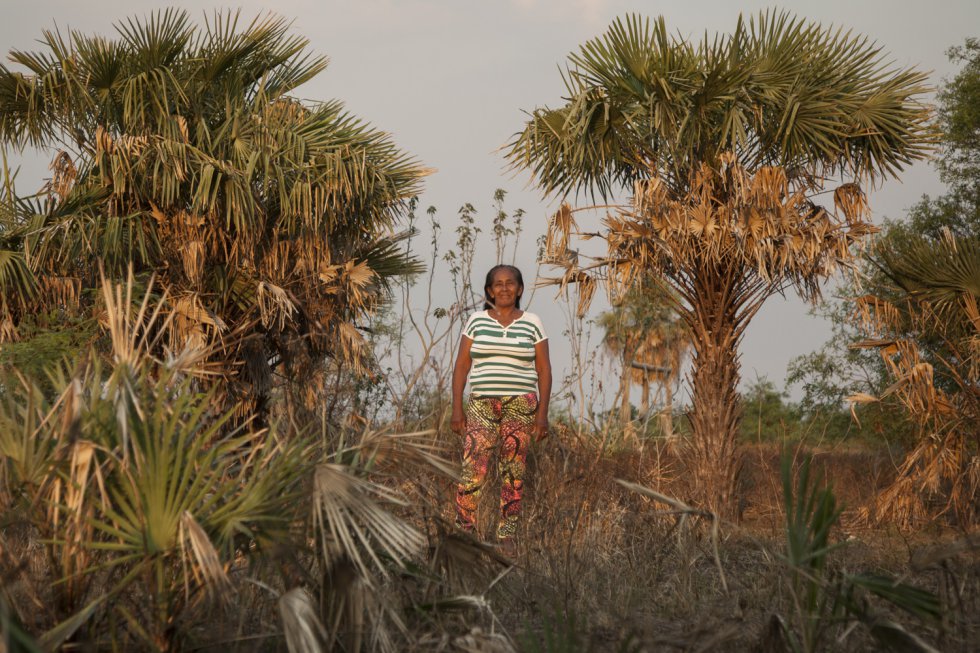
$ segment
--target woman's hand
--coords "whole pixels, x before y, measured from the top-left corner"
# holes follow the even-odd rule
[[[532,433],[535,440],[542,440],[548,436],[549,428],[547,415],[540,414],[536,414],[532,429]]]
[[[453,432],[461,435],[465,433],[466,422],[465,415],[461,410],[459,411],[454,410],[451,417],[450,423],[450,427]]]

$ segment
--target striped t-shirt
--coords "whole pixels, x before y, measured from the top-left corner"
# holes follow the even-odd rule
[[[511,396],[537,392],[537,374],[535,366],[535,345],[547,338],[540,320],[535,314],[525,312],[505,328],[485,310],[473,314],[465,325],[463,334],[472,341],[470,353],[473,362],[469,378],[472,394],[483,396]]]

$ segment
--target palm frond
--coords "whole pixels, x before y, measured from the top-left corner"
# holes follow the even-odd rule
[[[290,653],[317,653],[323,650],[327,642],[327,633],[318,616],[318,612],[312,599],[306,591],[298,587],[292,589],[285,593],[279,598],[278,606],[288,649]]]
[[[537,110],[509,146],[508,159],[515,168],[526,168],[544,192],[565,195],[582,191],[608,197],[638,180],[660,175],[679,189],[688,183],[699,162],[713,161],[724,151],[735,151],[745,166],[778,165],[797,172],[802,179],[850,173],[863,179],[894,176],[905,166],[926,156],[936,139],[923,98],[926,74],[910,69],[893,69],[879,48],[864,37],[800,20],[784,12],[769,11],[738,24],[733,34],[693,42],[668,34],[663,17],[651,22],[634,14],[615,20],[604,35],[590,41],[569,57],[565,81],[569,99],[563,107]]]
[[[947,232],[937,243],[921,237],[907,242],[892,244],[881,249],[880,253],[884,271],[898,284],[913,297],[945,306],[958,302],[965,294],[980,299],[980,240],[973,238],[956,238]]]
[[[403,499],[389,488],[354,475],[346,466],[324,462],[318,466],[314,478],[313,519],[323,558],[330,563],[344,556],[353,562],[362,578],[369,579],[374,576],[372,570],[387,576],[388,569],[379,556],[383,555],[397,565],[402,566],[419,551],[424,542],[422,534],[385,508],[384,504],[396,506],[403,503]]]
[[[0,297],[4,304],[19,303],[27,303],[35,296],[37,288],[36,281],[25,259],[23,252],[0,249]]]

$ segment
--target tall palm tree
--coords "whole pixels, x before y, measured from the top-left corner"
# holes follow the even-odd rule
[[[307,40],[291,33],[288,21],[271,16],[240,25],[237,13],[217,14],[202,27],[192,24],[184,11],[170,10],[117,23],[115,37],[45,31],[38,52],[10,51],[16,70],[0,65],[0,139],[6,145],[38,147],[54,156],[52,180],[38,195],[17,198],[8,187],[0,222],[0,335],[12,339],[22,315],[44,305],[72,309],[96,286],[101,267],[109,278],[122,278],[131,265],[138,278],[156,277],[156,287],[168,293],[177,316],[160,347],[175,350],[189,341],[217,351],[207,374],[227,382],[219,385],[228,400],[250,399],[245,409],[263,411],[277,366],[316,385],[319,362],[328,354],[356,365],[364,348],[354,322],[382,298],[389,278],[416,268],[400,254],[391,231],[427,170],[393,144],[389,137],[347,113],[340,102],[304,103],[291,94],[326,68],[326,58],[307,52]]]
[[[508,147],[511,165],[529,170],[544,192],[564,197],[579,193],[608,199],[631,194],[628,204],[609,211],[602,234],[609,247],[608,255],[593,261],[564,252],[574,222],[567,204],[552,219],[551,255],[567,269],[557,283],[583,282],[588,293],[602,276],[617,290],[642,275],[657,275],[681,298],[677,309],[691,332],[694,354],[691,378],[693,480],[702,503],[726,515],[734,514],[739,463],[735,443],[741,413],[738,400],[739,345],[748,324],[767,298],[792,288],[807,300],[818,298],[821,281],[852,258],[851,246],[872,230],[861,185],[891,176],[928,153],[934,139],[927,109],[920,103],[925,73],[889,67],[880,49],[864,37],[806,22],[776,11],[739,21],[731,34],[704,38],[696,43],[669,34],[665,22],[633,16],[615,21],[606,32],[570,56],[565,78],[568,99],[558,108],[538,108]],[[818,206],[816,192],[836,186],[833,208]]]

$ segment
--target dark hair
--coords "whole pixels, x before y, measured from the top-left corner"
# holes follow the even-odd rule
[[[523,278],[520,270],[516,266],[500,264],[491,268],[487,274],[484,287],[485,299],[484,310],[488,310],[494,308],[489,290],[493,284],[494,276],[497,272],[505,270],[511,272],[523,291],[524,285]],[[517,295],[515,303],[515,308],[520,309],[520,295]]]

